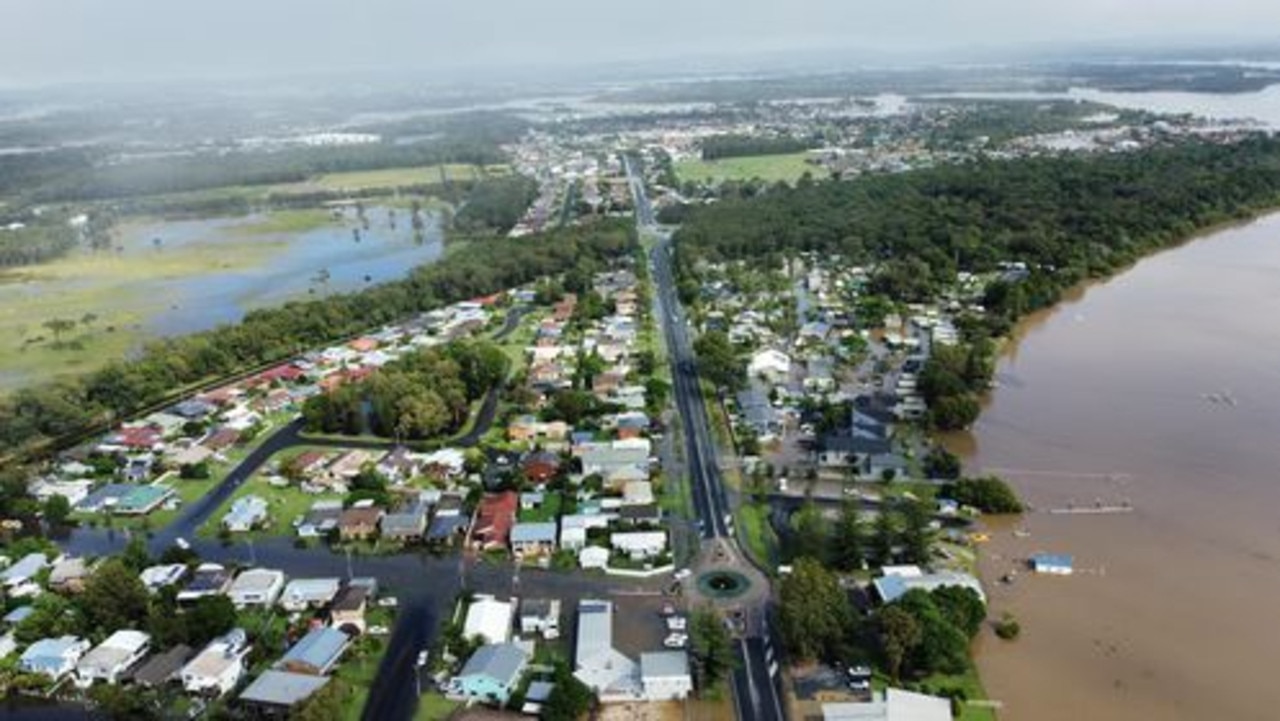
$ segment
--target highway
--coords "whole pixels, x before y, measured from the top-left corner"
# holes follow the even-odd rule
[[[624,156],[640,230],[660,237],[650,256],[673,380],[673,395],[682,423],[695,510],[703,538],[741,558],[745,558],[738,547],[732,523],[732,515],[718,463],[716,445],[711,433],[709,417],[698,380],[697,365],[684,312],[677,294],[671,259],[671,236],[657,226],[641,177],[635,172],[630,159]],[[768,620],[769,607],[766,600],[756,608],[743,608],[745,629],[735,647],[737,664],[732,679],[736,716],[743,721],[786,721],[781,690],[776,637]]]

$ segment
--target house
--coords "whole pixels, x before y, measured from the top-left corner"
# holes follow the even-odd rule
[[[115,684],[148,652],[150,644],[150,636],[142,632],[131,630],[118,630],[79,660],[76,666],[77,685],[85,689],[97,681]]]
[[[917,566],[905,565],[903,566],[890,566],[882,568],[882,576],[873,580],[872,585],[882,603],[890,603],[914,589],[930,591],[946,586],[953,586],[972,589],[982,601],[987,602],[979,580],[968,574],[955,571],[946,570],[928,574]]]
[[[231,576],[225,567],[214,563],[204,563],[197,567],[187,584],[177,595],[177,601],[182,602],[193,602],[204,597],[225,594],[231,582]]]
[[[559,455],[546,451],[529,453],[522,461],[521,470],[524,477],[534,484],[546,484],[555,478],[560,470],[561,463]]]
[[[314,538],[327,535],[337,528],[343,509],[343,502],[338,499],[316,500],[310,507],[304,516],[301,523],[296,526],[296,531],[299,537],[308,538]]]
[[[295,579],[288,582],[280,596],[279,601],[282,608],[291,612],[296,612],[314,608],[318,608],[330,603],[340,590],[341,582],[339,578],[311,578],[307,579]]]
[[[560,548],[577,551],[582,549],[586,544],[588,530],[594,528],[606,528],[613,518],[612,514],[578,514],[562,516],[560,522],[561,531],[560,538]]]
[[[264,524],[268,518],[268,504],[266,500],[256,495],[248,495],[237,499],[233,502],[231,507],[222,520],[222,525],[227,531],[235,533],[243,533],[248,532]]]
[[[272,718],[287,717],[289,710],[304,702],[325,686],[329,681],[328,677],[282,671],[272,669],[264,672],[243,691],[238,698],[240,704],[256,712],[255,717]]]
[[[578,561],[581,568],[585,570],[594,569],[603,569],[607,568],[610,555],[609,549],[598,546],[588,546],[581,549],[578,554]]]
[[[420,460],[407,448],[403,446],[398,446],[383,456],[377,463],[376,470],[381,474],[394,483],[406,481],[418,474],[421,464]]]
[[[545,494],[542,492],[524,492],[519,495],[520,511],[527,511],[535,510],[543,505],[545,501]]]
[[[649,440],[643,438],[606,442],[594,442],[582,443],[574,448],[575,454],[581,459],[584,475],[600,474],[608,483],[622,483],[628,480],[647,480],[649,476],[651,445]]]
[[[19,658],[18,667],[24,672],[44,675],[56,681],[62,678],[73,671],[79,661],[90,648],[90,643],[75,636],[68,635],[57,638],[42,639],[30,645]]]
[[[91,569],[83,557],[64,557],[54,563],[48,578],[48,587],[53,590],[75,593],[82,591]]]
[[[600,696],[602,701],[611,696],[622,695],[630,699],[639,695],[636,663],[613,648],[612,641],[612,619],[613,607],[610,601],[584,599],[578,603],[578,624],[574,662],[574,676]]]
[[[291,647],[275,665],[278,670],[321,676],[327,675],[340,660],[350,642],[350,637],[345,633],[335,628],[319,627],[313,629]]]
[[[187,566],[175,563],[148,567],[141,572],[140,579],[149,592],[154,594],[164,587],[175,585],[183,580],[187,574]]]
[[[330,626],[341,630],[350,635],[357,635],[366,631],[365,615],[370,594],[369,590],[364,587],[350,584],[344,586],[333,599],[330,609]]]
[[[610,545],[614,550],[625,554],[633,560],[642,560],[651,559],[662,554],[666,548],[666,531],[637,531],[613,533],[610,537]]]
[[[791,357],[778,349],[767,348],[759,351],[752,355],[747,366],[748,378],[763,378],[767,382],[775,384],[785,382],[791,373]]]
[[[344,541],[367,540],[377,533],[380,521],[384,514],[383,509],[370,505],[352,507],[343,511],[339,519],[338,526],[340,538]]]
[[[468,524],[466,518],[458,515],[441,515],[438,510],[428,527],[425,535],[427,542],[433,544],[449,544],[464,535]]]
[[[239,574],[227,589],[227,595],[239,610],[253,606],[269,607],[275,604],[282,592],[286,581],[285,574],[278,570],[256,568],[247,570]]]
[[[557,534],[557,526],[555,522],[538,522],[536,523],[518,523],[513,526],[510,535],[511,548],[514,553],[523,557],[546,555],[552,553],[555,549]]]
[[[404,542],[420,541],[425,533],[430,505],[420,499],[411,502],[403,507],[382,517],[380,525],[382,538]]]
[[[652,483],[647,480],[639,480],[637,481],[627,481],[623,486],[623,506],[648,505],[653,504],[655,500]]]
[[[478,648],[458,674],[450,680],[447,690],[449,695],[472,699],[503,706],[509,699],[528,663],[529,657],[523,649],[511,643],[491,643]]]
[[[180,675],[184,689],[189,693],[218,697],[227,693],[239,683],[245,672],[245,660],[250,650],[245,632],[237,628],[211,642],[180,670]]]
[[[193,654],[193,650],[188,646],[180,644],[160,653],[152,656],[131,672],[130,676],[134,684],[149,688],[163,686],[177,677],[182,667],[189,661]]]
[[[1055,575],[1071,575],[1073,571],[1073,557],[1065,554],[1036,553],[1030,557],[1030,567],[1034,572]]]
[[[643,695],[647,701],[656,702],[685,699],[692,691],[693,685],[689,667],[688,655],[684,650],[673,651],[648,652],[640,654],[640,681]]]
[[[561,609],[561,602],[557,599],[525,599],[520,602],[519,613],[519,622],[521,635],[529,635],[538,634],[549,640],[558,638]]]
[[[0,636],[0,659],[4,659],[8,657],[16,651],[18,647],[18,643],[12,630]]]
[[[516,511],[518,504],[518,495],[512,491],[505,492],[485,495],[480,504],[474,525],[471,531],[471,542],[474,547],[483,550],[508,547],[510,530],[514,524]]]
[[[631,527],[656,525],[660,523],[662,518],[660,507],[654,503],[644,505],[625,505],[618,510],[618,519],[620,524]]]
[[[464,622],[463,637],[469,639],[478,637],[487,643],[494,644],[506,643],[510,639],[514,610],[510,602],[499,601],[491,596],[478,596],[470,605]]]
[[[30,553],[0,573],[0,584],[7,588],[13,588],[31,582],[37,574],[48,566],[48,561],[43,553]]]
[[[952,717],[950,700],[943,698],[935,697],[893,688],[884,690],[883,695],[868,702],[846,702],[821,704],[823,721],[949,721]]]

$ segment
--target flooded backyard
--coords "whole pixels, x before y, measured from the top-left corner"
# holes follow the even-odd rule
[[[999,361],[996,388],[973,432],[949,439],[953,449],[965,456],[969,472],[1000,472],[1036,509],[1020,525],[997,527],[984,551],[983,577],[991,593],[993,615],[1012,610],[1022,623],[1023,637],[1014,643],[985,639],[978,656],[988,691],[1005,704],[1002,719],[1048,721],[1075,719],[1275,719],[1280,690],[1269,678],[1277,655],[1271,622],[1280,590],[1280,443],[1280,232],[1280,214],[1232,228],[1147,259],[1115,279],[1080,290],[1056,308],[1026,321]],[[1034,552],[1073,553],[1077,573],[1067,577],[1032,577],[1020,570],[1012,586],[996,582]],[[1132,503],[1133,513],[1086,515],[1051,514],[1048,508]]]
[[[265,215],[174,221],[129,222],[118,229],[115,249],[99,251],[79,250],[68,257],[49,263],[0,274],[0,330],[6,331],[0,345],[0,390],[90,369],[111,358],[124,357],[146,339],[195,332],[241,319],[247,311],[296,299],[348,292],[404,276],[413,267],[436,260],[443,253],[443,236],[437,216],[427,213],[422,231],[413,230],[409,210],[378,206],[366,209],[362,221],[354,209],[286,211]],[[71,326],[55,330],[48,321],[65,321]]]

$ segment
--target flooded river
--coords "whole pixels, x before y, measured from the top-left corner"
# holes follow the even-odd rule
[[[1280,716],[1280,685],[1271,680],[1279,653],[1274,620],[1280,597],[1280,319],[1280,214],[1222,231],[1147,259],[1119,277],[1080,290],[1054,309],[1025,321],[999,361],[996,388],[973,432],[951,441],[970,469],[1000,472],[1038,509],[1021,522],[1028,534],[998,528],[984,552],[983,573],[991,593],[993,615],[1009,610],[1022,621],[1023,637],[1012,644],[985,639],[978,658],[990,694],[1005,703],[1004,719],[1039,721],[1147,719],[1274,719]],[[998,585],[995,580],[1036,551],[1074,554],[1077,573],[1069,577],[1030,577],[1021,570],[1014,585]],[[1132,502],[1134,513],[1107,515],[1052,515],[1049,508]]]

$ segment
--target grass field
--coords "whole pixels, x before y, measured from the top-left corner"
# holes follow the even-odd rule
[[[414,717],[415,721],[442,721],[447,718],[460,707],[460,703],[452,701],[437,693],[427,693],[422,696]]]
[[[769,182],[794,182],[808,171],[815,178],[825,178],[828,174],[824,168],[806,162],[808,153],[727,158],[713,161],[693,160],[678,161],[675,165],[676,176],[682,181],[709,182],[728,180],[748,180],[757,178]]]
[[[247,534],[234,534],[235,539],[288,536],[292,531],[292,521],[306,512],[316,500],[339,498],[333,495],[318,495],[305,493],[297,487],[277,487],[270,485],[262,475],[255,475],[243,483],[219,508],[215,510],[198,530],[198,535],[207,538],[217,536],[222,519],[236,499],[255,494],[268,502],[270,526]],[[299,451],[295,449],[289,453],[295,456]]]
[[[475,179],[478,175],[478,170],[475,166],[464,164],[449,164],[442,166],[438,165],[325,174],[299,185],[283,186],[283,189],[296,189],[301,186],[327,190],[363,190],[381,188],[392,188],[413,185],[431,184],[440,182],[442,169],[450,180],[467,181]]]

